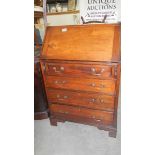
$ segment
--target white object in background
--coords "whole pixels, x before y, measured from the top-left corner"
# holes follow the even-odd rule
[[[43,12],[43,7],[38,6],[34,6],[34,11],[39,12]]]
[[[77,22],[75,22],[74,17],[73,15],[75,14],[62,14],[60,15],[49,15],[47,16],[48,26],[56,26],[60,25],[58,26],[62,25],[60,26],[69,25],[77,25]],[[78,19],[80,20],[80,18],[79,14],[76,14]],[[43,21],[42,19],[41,24]]]
[[[58,12],[62,12],[62,8],[63,9],[61,4],[59,3],[57,3],[56,6],[56,11]]]
[[[67,32],[68,31],[67,28],[62,28],[62,32]]]
[[[48,3],[47,5],[47,11],[49,14],[50,11],[50,7]]]
[[[52,6],[50,10],[50,12],[56,12],[56,7],[54,6]]]

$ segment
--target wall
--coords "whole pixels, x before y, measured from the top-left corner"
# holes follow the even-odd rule
[[[50,26],[65,25],[74,25],[79,24],[80,16],[80,14],[66,14],[62,15],[48,15],[47,17],[48,25]],[[121,0],[116,0],[117,4],[118,20],[119,21],[121,21]],[[43,40],[44,31],[43,24],[43,18],[42,20],[41,18],[40,23],[42,23],[36,26],[40,29],[40,34]],[[77,0],[77,8],[75,9],[79,10],[79,7],[80,3],[79,5],[80,0]],[[67,4],[65,7],[64,5],[64,9],[68,10],[67,9]]]
[[[116,0],[117,4],[117,8],[118,16],[118,21],[122,22],[121,21],[121,0]]]
[[[59,25],[73,25],[78,24],[77,19],[80,20],[80,14],[65,14],[63,15],[50,15],[50,16],[48,15],[47,17],[48,25],[54,26]],[[118,21],[121,21],[121,0],[116,0],[117,6],[118,17]],[[79,5],[80,0],[77,0],[77,8],[75,9],[79,10],[79,7],[80,3]],[[64,6],[64,9],[67,10],[67,6]],[[43,20],[41,20],[42,25],[43,24]],[[75,19],[75,15],[76,17],[76,22]]]

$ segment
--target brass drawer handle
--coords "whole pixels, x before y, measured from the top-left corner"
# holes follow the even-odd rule
[[[66,112],[59,110],[59,113],[68,114],[70,113],[68,112]]]
[[[91,68],[91,73],[96,76],[100,76],[105,70],[103,67],[99,73],[98,74],[95,68]]]
[[[97,102],[97,99],[93,98],[91,99],[90,99],[89,103],[97,103],[95,104],[99,103],[104,104],[104,100],[103,99],[99,99],[99,102]]]
[[[65,99],[66,99],[69,97],[67,96],[62,97]]]
[[[91,83],[90,86],[95,87],[97,85],[95,83]]]
[[[60,73],[64,71],[64,67],[60,67],[59,70],[57,67],[53,67],[53,69],[56,73]]]
[[[66,83],[65,79],[64,81],[59,81],[57,80],[53,82],[56,84],[65,84]]]
[[[96,101],[96,99],[92,98],[91,100],[90,98],[90,103],[95,103]]]
[[[92,83],[88,85],[94,87],[104,88],[106,86],[104,84],[100,84],[100,86],[98,86],[94,83]]]
[[[97,102],[97,99],[93,98],[92,99],[91,98],[89,103],[97,103],[95,104],[99,103],[103,104],[104,102],[104,100],[103,99],[99,99],[99,102]]]
[[[103,99],[102,99],[100,99],[100,103],[102,103],[103,105],[104,101]]]
[[[66,95],[61,98],[60,99],[60,95],[58,93],[57,95],[57,99],[61,100],[66,99],[69,97],[67,96]]]

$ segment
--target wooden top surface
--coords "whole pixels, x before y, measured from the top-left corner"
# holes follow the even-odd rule
[[[51,26],[47,27],[43,45],[42,53],[41,54],[41,58],[46,59],[70,60],[80,60],[101,61],[112,61],[113,57],[113,54],[116,53],[115,55],[115,59],[119,59],[119,55],[118,53],[120,46],[119,47],[120,41],[120,34],[119,36],[120,28],[120,24],[89,24],[89,25],[59,26]]]

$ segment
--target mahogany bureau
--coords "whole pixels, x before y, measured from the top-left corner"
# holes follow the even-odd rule
[[[98,127],[99,129],[109,131],[109,136],[116,137],[117,127],[117,112],[120,77],[120,24],[93,24],[89,25],[67,26],[61,26],[47,27],[42,50],[41,57],[41,67],[45,84],[49,107],[51,125],[57,125],[57,122],[62,122],[69,121],[91,125]]]

